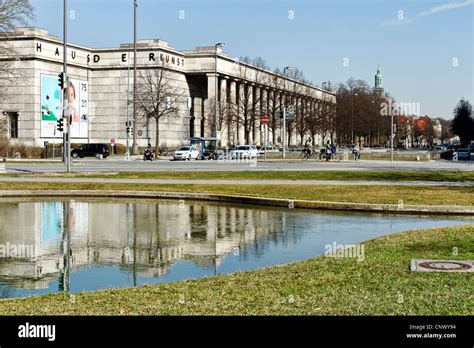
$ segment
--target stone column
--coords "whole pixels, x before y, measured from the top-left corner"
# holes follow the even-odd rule
[[[303,126],[305,122],[304,117],[305,117],[306,105],[306,99],[303,97],[301,97],[300,96],[298,106],[299,104],[299,113],[301,118],[300,121],[302,126]],[[297,143],[299,143],[301,142],[303,146],[304,144],[304,139],[305,133],[301,139],[297,139]],[[297,133],[299,133],[298,131]]]
[[[202,106],[203,100],[202,96],[198,95],[193,97],[193,113],[195,118],[194,121],[194,136],[201,136],[201,124],[203,121]]]
[[[282,110],[286,107],[284,106],[288,107],[288,100],[287,95],[283,92],[281,92],[280,95],[280,111],[284,111]],[[280,135],[282,143],[284,138],[285,138],[286,145],[287,147],[287,134],[285,134],[285,136],[283,136],[283,119],[281,119],[279,123],[280,123]],[[287,125],[285,125],[285,132],[287,133]]]
[[[274,90],[270,89],[268,90],[267,91],[267,101],[269,122],[271,122],[274,126],[275,124],[275,114],[274,116],[275,108],[275,97]],[[267,141],[271,140],[273,146],[275,142],[275,137],[276,131],[275,133],[274,129],[269,126],[268,128],[269,132],[268,133],[268,137]]]
[[[255,85],[254,85],[252,90],[253,94],[254,124],[254,129],[253,142],[256,146],[260,144],[259,140],[260,138],[261,129],[260,131],[261,119],[261,90],[259,86]]]
[[[248,126],[249,133],[248,137],[249,137],[248,143],[251,144],[255,143],[255,135],[256,117],[255,96],[254,91],[255,93],[255,84],[251,83],[247,84],[247,90],[246,92],[248,97],[248,101],[247,105],[248,109],[247,119],[249,123]]]
[[[195,101],[195,97],[192,95],[190,95],[190,99],[191,103],[189,111],[189,135],[190,137],[194,137],[196,133],[196,120]]]
[[[214,124],[216,119],[215,110],[215,104],[217,101],[218,95],[215,87],[216,85],[216,80],[219,77],[214,73],[210,73],[206,75],[207,77],[207,98],[205,102],[205,111],[206,123],[205,136],[213,136],[216,125]]]
[[[319,117],[321,117],[322,109],[322,105],[320,101],[318,101],[316,105],[318,116]],[[324,139],[324,135],[321,131],[320,136],[320,144],[323,146],[325,146]]]
[[[313,98],[311,98],[309,102],[309,109],[311,120],[311,122],[314,122],[315,114],[315,110],[314,105],[315,107],[315,102]],[[316,144],[316,140],[317,139],[313,138],[313,134],[311,134],[312,140],[312,144],[313,146]]]
[[[260,113],[261,117],[266,114],[268,119],[270,116],[268,113],[268,96],[266,87],[262,87],[261,89],[260,87]],[[265,139],[264,128],[266,127],[261,127],[260,130],[260,144],[264,145]]]
[[[234,145],[237,141],[237,126],[235,121],[236,117],[236,113],[238,112],[237,97],[237,90],[236,79],[231,79],[230,82],[229,90],[228,109],[229,115],[228,136],[228,140],[230,144]]]
[[[274,144],[278,143],[278,139],[281,135],[281,120],[274,115],[274,124],[275,122],[274,131]],[[274,100],[275,104],[274,108],[275,112],[278,112],[282,110],[281,94],[280,91],[274,91]]]
[[[221,77],[219,88],[219,109],[220,131],[221,132],[220,137],[221,140],[220,143],[221,146],[226,145],[228,136],[228,128],[227,119],[228,121],[227,112],[228,114],[227,105],[228,104],[227,97],[227,77]]]
[[[245,135],[244,116],[245,109],[246,87],[246,83],[242,81],[240,81],[238,85],[238,93],[237,91],[238,99],[238,116],[237,133],[238,143],[242,145],[245,141]]]

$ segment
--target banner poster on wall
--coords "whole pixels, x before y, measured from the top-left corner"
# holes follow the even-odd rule
[[[57,130],[57,122],[61,116],[61,92],[58,83],[58,76],[48,75],[41,75],[41,137],[44,138],[62,137],[62,133]],[[70,79],[67,93],[69,101],[71,117],[71,127],[70,125],[71,138],[88,138],[88,122],[89,118],[88,107],[88,82],[83,80]]]

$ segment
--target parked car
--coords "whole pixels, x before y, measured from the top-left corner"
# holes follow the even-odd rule
[[[201,152],[197,159],[204,160],[217,160],[222,158],[222,153],[218,150],[209,150]]]
[[[434,151],[445,151],[447,148],[445,146],[441,145],[438,145],[434,147]]]
[[[90,144],[84,144],[82,145],[78,148],[71,151],[71,155],[73,158],[96,157],[100,156],[101,154],[104,159],[110,155],[108,144],[102,143],[92,143]]]
[[[453,158],[454,150],[450,149],[452,150],[448,150],[444,151],[440,154],[440,158],[446,160],[452,160]]]
[[[235,148],[235,149],[231,150],[230,155],[231,159],[242,158],[247,158],[252,159],[257,157],[258,155],[258,151],[256,145],[240,145]]]
[[[457,159],[460,160],[470,160],[470,150],[467,148],[460,148],[455,152],[457,155]]]
[[[182,146],[177,149],[174,154],[173,157],[174,160],[186,160],[197,159],[200,154],[198,150],[197,150],[195,146],[187,145],[189,146]]]

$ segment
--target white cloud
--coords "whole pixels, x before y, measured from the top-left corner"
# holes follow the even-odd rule
[[[454,2],[448,3],[433,7],[416,15],[414,18],[410,19],[406,18],[402,19],[394,19],[382,22],[381,26],[385,27],[386,26],[393,26],[407,24],[413,22],[416,18],[426,16],[445,11],[451,10],[468,6],[474,3],[474,0],[466,0],[462,2]]]
[[[446,11],[463,7],[467,6],[474,3],[474,0],[467,0],[463,2],[459,2],[449,3],[433,7],[426,11],[420,13],[418,16],[427,16],[436,13],[444,11]]]

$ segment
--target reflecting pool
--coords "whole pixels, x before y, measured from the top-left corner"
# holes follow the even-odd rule
[[[324,254],[327,245],[356,243],[387,234],[407,230],[470,223],[472,219],[459,217],[394,215],[324,212],[313,210],[274,208],[270,207],[173,200],[78,200],[35,200],[1,199],[0,207],[0,298],[19,297],[49,293],[89,291],[107,288],[125,287],[209,276],[252,269],[300,260]]]

